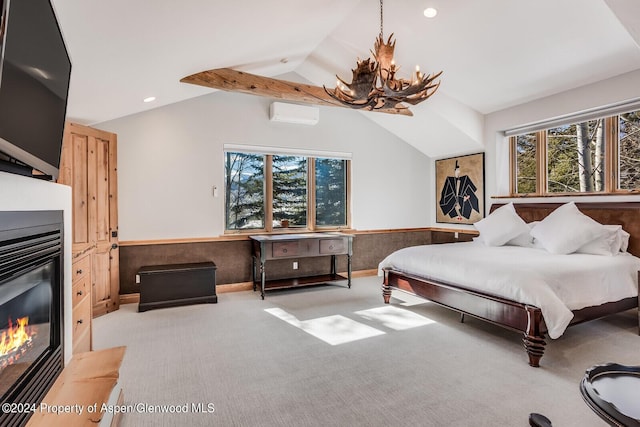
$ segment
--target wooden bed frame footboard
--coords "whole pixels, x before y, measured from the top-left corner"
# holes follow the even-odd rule
[[[470,315],[489,322],[506,328],[524,333],[523,342],[529,358],[529,365],[539,367],[539,362],[544,352],[546,327],[540,309],[536,307],[519,303],[450,284],[406,274],[390,269],[384,269],[383,293],[384,303],[389,303],[393,287],[413,294],[466,315]]]
[[[547,330],[540,308],[457,286],[452,284],[416,276],[389,269],[384,269],[384,280],[382,288],[384,302],[389,304],[393,288],[405,291],[461,313],[465,315],[469,315],[505,328],[523,333],[523,343],[529,359],[530,366],[538,367],[545,350],[545,334]],[[570,324],[573,325],[638,307],[638,298],[632,297],[618,301],[574,311],[574,316]]]

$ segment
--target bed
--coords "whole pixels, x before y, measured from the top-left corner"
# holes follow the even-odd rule
[[[577,281],[583,288],[569,297],[568,312],[554,312],[546,304],[554,295],[541,296],[534,293],[533,289],[540,286],[531,280],[531,268],[536,268],[536,261],[557,263],[556,259],[547,261],[539,249],[507,247],[490,248],[485,257],[503,260],[493,270],[506,273],[493,281],[486,273],[477,273],[478,279],[484,278],[492,282],[494,287],[480,290],[467,280],[469,276],[462,273],[466,268],[475,271],[475,266],[465,258],[470,256],[466,251],[469,246],[485,246],[479,242],[457,243],[410,248],[395,252],[380,263],[380,272],[384,277],[382,293],[385,303],[389,303],[393,289],[406,291],[461,313],[463,317],[469,315],[524,334],[523,343],[531,366],[538,367],[546,346],[546,336],[558,338],[566,327],[638,307],[638,270],[640,250],[640,202],[614,202],[610,203],[575,203],[582,213],[602,224],[621,225],[624,230],[629,233],[628,254],[611,257],[578,254],[567,256],[563,259],[577,259],[579,265],[597,269],[590,272],[585,267]],[[579,301],[581,296],[594,294],[599,280],[603,282],[598,262],[607,263],[607,259],[614,260],[612,286],[624,279],[615,275],[615,271],[627,269],[624,280],[629,281],[629,268],[634,269],[632,276],[632,289],[628,283],[610,296],[596,296],[594,301]],[[542,220],[563,204],[559,203],[514,203],[515,212],[527,223]],[[404,252],[419,252],[423,250],[457,253],[457,261],[446,261],[442,258],[436,258],[429,263],[407,260]],[[506,270],[509,260],[519,256],[528,262],[522,271]],[[456,274],[442,275],[434,269],[442,259],[446,269],[457,270]],[[499,291],[508,283],[523,285],[510,293]],[[471,256],[478,265],[487,261],[480,256]],[[491,213],[504,205],[493,204]],[[416,253],[418,257],[427,256],[423,253]],[[565,278],[572,274],[564,271]],[[433,272],[428,268],[434,266]],[[522,249],[522,255],[517,254]]]

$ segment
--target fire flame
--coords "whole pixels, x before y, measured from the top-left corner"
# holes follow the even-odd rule
[[[28,327],[29,317],[22,317],[17,319],[16,325],[14,325],[10,317],[8,321],[9,325],[8,329],[2,331],[0,337],[0,359],[4,359],[7,355],[9,364],[14,363],[20,356],[22,354],[21,347],[30,345],[35,331],[30,330],[34,328]]]

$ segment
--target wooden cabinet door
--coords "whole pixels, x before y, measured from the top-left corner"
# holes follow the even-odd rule
[[[117,188],[117,138],[115,134],[71,123],[66,126],[61,172],[59,182],[71,185],[73,197],[73,230],[74,252],[79,252],[88,248],[95,248],[92,257],[92,286],[93,316],[97,316],[119,309],[119,260],[118,237]]]
[[[117,222],[117,199],[115,195],[117,190],[116,173],[116,140],[114,134],[104,133],[105,134],[89,135],[88,141],[89,232],[94,239],[95,247],[93,265],[93,287],[92,292],[94,317],[119,309],[119,260]]]
[[[81,253],[89,249],[93,244],[89,229],[89,208],[88,177],[88,136],[81,134],[70,132],[65,132],[61,162],[60,172],[58,182],[72,187],[72,231],[73,253]]]

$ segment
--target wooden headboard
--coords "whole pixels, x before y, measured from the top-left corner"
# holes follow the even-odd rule
[[[624,230],[630,234],[629,246],[628,252],[636,256],[640,257],[640,202],[593,202],[589,203],[575,203],[580,211],[602,224],[617,225],[621,225]],[[563,203],[520,203],[514,202],[514,206],[518,214],[527,222],[538,221],[544,218]],[[494,204],[490,208],[491,212],[504,204]]]

